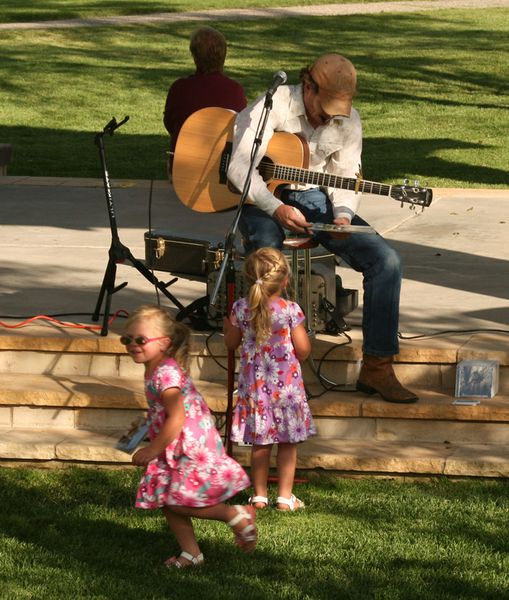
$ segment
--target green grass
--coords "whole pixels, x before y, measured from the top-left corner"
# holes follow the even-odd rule
[[[184,598],[189,600],[338,599],[498,599],[509,595],[509,533],[507,528],[509,483],[498,481],[483,481],[403,483],[389,480],[345,480],[326,474],[304,473],[310,482],[298,485],[296,491],[309,505],[300,513],[283,515],[272,509],[259,514],[259,544],[253,556],[245,556],[234,546],[231,531],[222,523],[196,521],[196,528],[206,559],[206,566],[200,570],[170,571],[160,564],[176,547],[159,511],[143,511],[132,508],[139,472],[80,469],[49,471],[18,468],[0,470],[2,509],[0,516],[0,591],[1,600],[122,600]],[[238,499],[245,502],[244,492]]]
[[[247,0],[243,2],[236,0],[174,0],[170,3],[165,1],[131,0],[83,0],[79,2],[75,0],[54,0],[50,2],[44,2],[40,1],[29,3],[25,0],[3,0],[0,16],[0,22],[31,22],[39,20],[86,18],[108,16],[182,12],[198,10],[233,8],[253,8],[298,6],[312,5],[362,3],[379,2],[383,0],[344,0],[336,2],[332,0]]]
[[[509,131],[508,90],[509,10],[494,9],[332,17],[308,17],[280,20],[223,21],[216,24],[229,39],[228,73],[243,82],[250,100],[266,89],[274,72],[282,68],[288,73],[290,82],[297,82],[299,69],[321,53],[336,49],[352,59],[359,71],[359,94],[355,102],[364,120],[364,176],[373,181],[397,182],[406,177],[428,183],[432,187],[507,187],[509,154],[505,131]],[[187,40],[198,22],[183,22],[172,25],[3,31],[0,42],[0,141],[13,143],[14,157],[8,172],[13,175],[101,177],[100,163],[93,136],[115,115],[118,120],[129,114],[131,120],[105,143],[110,175],[115,178],[165,178],[167,136],[161,121],[166,92],[172,80],[191,71]]]

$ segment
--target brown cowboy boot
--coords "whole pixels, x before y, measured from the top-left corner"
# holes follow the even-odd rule
[[[355,389],[371,395],[378,392],[385,401],[396,403],[415,403],[419,398],[411,391],[403,387],[396,377],[392,366],[393,358],[392,356],[383,357],[363,354],[363,363]]]

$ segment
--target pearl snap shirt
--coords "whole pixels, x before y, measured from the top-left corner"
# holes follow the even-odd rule
[[[273,97],[273,103],[258,152],[256,164],[262,159],[274,132],[281,131],[297,134],[306,141],[309,147],[309,170],[322,173],[326,172],[341,177],[355,178],[360,169],[362,146],[362,127],[359,114],[353,107],[350,117],[335,117],[325,124],[315,129],[308,123],[304,105],[302,84],[280,86]],[[262,95],[252,104],[238,114],[235,122],[232,155],[228,171],[228,178],[238,190],[242,190],[248,173],[253,144],[266,96]],[[325,187],[324,189],[333,204],[334,218],[346,217],[351,220],[359,205],[361,194],[354,191]],[[252,174],[248,198],[271,216],[282,203],[268,189],[261,175],[255,169]],[[308,189],[317,185],[302,184],[291,184],[292,189]],[[278,164],[284,164],[284,161],[278,160]]]

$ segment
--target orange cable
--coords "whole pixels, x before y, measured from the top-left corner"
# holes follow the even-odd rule
[[[0,321],[0,326],[12,329],[23,327],[37,320],[46,320],[55,323],[64,327],[95,330],[102,329],[102,325],[86,325],[82,324],[65,322],[46,315],[38,315],[25,320],[13,325],[8,324]],[[128,315],[129,313],[124,309],[120,309],[109,319],[108,324],[111,325],[116,318],[122,314]]]

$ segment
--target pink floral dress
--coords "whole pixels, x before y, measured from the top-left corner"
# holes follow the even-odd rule
[[[235,302],[232,308],[231,321],[233,325],[241,329],[242,337],[238,383],[238,399],[233,416],[231,437],[232,441],[265,445],[275,443],[294,443],[303,441],[316,432],[307,401],[300,364],[296,356],[291,337],[291,330],[304,321],[304,315],[298,304],[281,298],[271,301],[270,309],[272,316],[272,334],[260,347],[255,344],[255,333],[250,325],[250,309],[246,298],[241,298]]]
[[[150,441],[156,437],[167,416],[161,400],[162,392],[169,388],[180,388],[185,409],[185,423],[179,436],[157,457],[148,464],[139,486],[135,504],[137,508],[153,509],[169,505],[193,507],[203,507],[215,505],[230,498],[250,485],[250,480],[241,466],[226,453],[209,408],[191,380],[172,358],[168,358],[159,365],[150,376],[145,378],[145,391],[148,404],[148,433]]]

